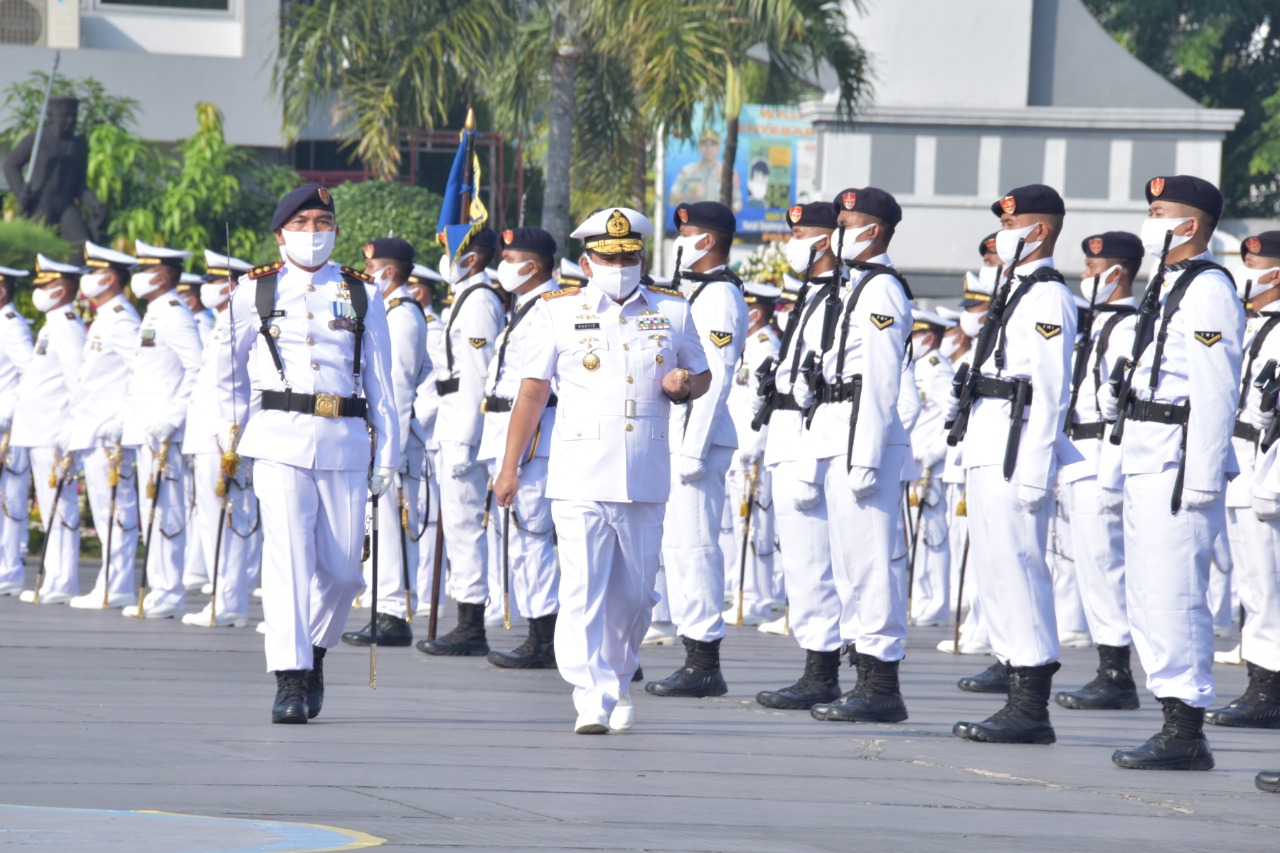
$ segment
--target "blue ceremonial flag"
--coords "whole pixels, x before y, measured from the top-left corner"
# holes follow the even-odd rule
[[[463,221],[460,217],[462,194],[471,188],[465,184],[465,164],[468,138],[472,131],[463,130],[460,136],[460,142],[448,177],[436,232],[442,236],[448,226],[456,225]]]
[[[476,131],[470,127],[461,131],[459,146],[449,173],[437,227],[437,238],[445,248],[446,255],[454,262],[458,259],[472,235],[484,227],[488,219],[488,210],[479,198],[478,188],[481,177],[479,158],[474,154],[474,139]],[[470,196],[469,209],[464,213],[462,209],[464,195]],[[469,180],[467,173],[467,153],[472,153],[472,159]],[[469,114],[468,125],[474,121]]]

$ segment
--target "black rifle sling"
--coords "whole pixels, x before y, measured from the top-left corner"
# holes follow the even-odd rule
[[[1028,293],[1033,285],[1039,282],[1052,281],[1063,283],[1064,279],[1060,273],[1052,267],[1041,267],[1026,276],[1019,276],[1019,285],[1001,314],[996,332],[997,343],[993,350],[997,371],[1004,370],[1007,341],[1006,328],[1022,298]]]
[[[1267,337],[1276,326],[1280,324],[1280,314],[1276,314],[1269,317],[1255,336],[1249,348],[1243,371],[1242,381],[1238,409],[1243,410],[1245,406],[1249,387],[1253,377],[1253,367]]]
[[[1102,362],[1109,348],[1110,338],[1114,330],[1122,320],[1135,314],[1138,309],[1125,306],[1114,311],[1113,315],[1106,320],[1099,335],[1098,341],[1092,355],[1093,359],[1092,372],[1095,384],[1095,403],[1099,392],[1103,386],[1102,373]],[[1072,412],[1067,412],[1069,418]]]
[[[452,377],[454,365],[451,337],[451,331],[454,322],[461,312],[462,306],[471,295],[478,291],[486,291],[501,302],[503,298],[491,286],[481,284],[472,287],[463,292],[461,296],[452,305],[449,318],[445,331],[446,365],[446,376]]]
[[[900,284],[908,300],[912,299],[911,291],[897,270],[887,265],[877,264],[867,264],[856,267],[866,273],[855,288],[846,305],[841,322],[841,328],[835,375],[838,382],[843,378],[846,357],[848,334],[852,320],[852,316],[864,288],[875,276],[889,274]],[[910,343],[910,336],[908,336],[908,346]]]
[[[1202,260],[1190,262],[1169,293],[1162,310],[1159,331],[1155,338],[1155,349],[1148,386],[1152,393],[1157,388],[1161,371],[1161,364],[1169,327],[1173,315],[1179,310],[1181,302],[1194,278],[1206,271],[1213,269],[1220,270],[1233,283],[1230,274],[1225,268],[1211,261]],[[1135,349],[1136,354],[1142,352]]]
[[[798,325],[797,333],[793,336],[792,341],[795,345],[792,353],[792,359],[790,379],[793,384],[798,373],[803,341],[803,332],[810,319],[818,307],[826,304],[829,293],[836,288],[835,282],[829,282],[822,285],[814,294],[808,305],[804,307],[802,317]],[[801,306],[797,305],[797,309],[792,310],[798,310]]]
[[[271,321],[275,310],[277,274],[273,273],[255,280],[255,307],[260,319],[259,332],[265,341],[274,365],[286,388],[290,388],[284,369],[275,336],[271,334]],[[368,309],[368,300],[364,280],[349,274],[344,270],[342,274],[350,295],[355,319],[353,365],[353,373],[358,383],[361,370],[361,359],[365,317]]]
[[[516,328],[521,322],[540,301],[539,297],[534,297],[512,314],[504,333],[502,341],[498,349],[496,360],[496,369],[494,374],[495,388],[497,382],[501,379],[502,371],[505,360],[505,355],[510,338]]]

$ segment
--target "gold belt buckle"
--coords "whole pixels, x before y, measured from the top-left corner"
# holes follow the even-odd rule
[[[339,418],[340,399],[337,395],[325,394],[316,394],[316,400],[314,410],[314,415],[329,418]]]
[[[488,398],[486,397],[482,399],[480,406],[480,412],[483,414],[487,414],[488,410]]]

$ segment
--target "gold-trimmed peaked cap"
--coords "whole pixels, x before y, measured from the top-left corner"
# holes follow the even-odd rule
[[[35,274],[32,282],[33,286],[43,286],[55,282],[60,279],[67,278],[77,282],[80,276],[86,274],[86,268],[54,261],[42,253],[37,253],[35,267]]]
[[[627,207],[613,207],[597,210],[572,232],[571,237],[582,240],[586,249],[603,255],[642,251],[644,247],[643,240],[653,234],[652,222],[643,214]]]
[[[163,265],[170,266],[180,269],[184,266],[185,261],[193,256],[192,252],[177,250],[148,244],[140,240],[135,240],[136,265],[143,268]]]

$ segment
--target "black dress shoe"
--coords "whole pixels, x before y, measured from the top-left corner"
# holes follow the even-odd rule
[[[855,665],[859,675],[858,683],[852,691],[833,703],[815,705],[810,710],[811,717],[825,721],[892,723],[906,721],[908,715],[900,690],[898,677],[899,661],[885,662],[868,655],[858,654]]]
[[[727,693],[728,689],[720,669],[719,653],[720,639],[704,642],[681,638],[686,648],[686,663],[668,678],[646,684],[645,691],[650,695],[699,698],[720,696]]]
[[[1258,773],[1255,779],[1255,785],[1260,791],[1272,793],[1280,793],[1280,771],[1263,771]]]
[[[1280,673],[1267,670],[1251,662],[1247,664],[1250,682],[1244,693],[1225,707],[1206,711],[1205,722],[1220,726],[1271,729],[1280,729]]]
[[[1203,733],[1205,710],[1194,708],[1179,700],[1171,698],[1161,698],[1164,723],[1162,729],[1138,747],[1126,750],[1117,750],[1112,757],[1113,763],[1127,769],[1160,770],[1211,770],[1215,763],[1208,743]]]
[[[820,652],[806,650],[805,670],[800,679],[793,685],[774,691],[763,691],[757,694],[757,702],[766,707],[790,710],[808,710],[818,704],[835,702],[840,696],[838,677],[840,651]]]
[[[1134,710],[1141,706],[1130,666],[1130,648],[1098,645],[1099,663],[1096,677],[1079,691],[1058,693],[1055,698],[1056,703],[1069,709],[1098,710]]]
[[[639,666],[636,671],[633,675],[631,679],[631,683],[638,683],[644,680],[644,676],[643,669]]]
[[[458,605],[458,624],[452,631],[434,640],[422,640],[417,643],[418,650],[424,653],[437,656],[486,656],[490,650],[487,642],[484,624],[484,604],[460,603]]]
[[[412,630],[407,620],[385,613],[378,613],[377,618],[377,641],[379,646],[388,647],[409,647],[413,640]],[[373,640],[372,621],[365,628],[354,632],[345,632],[341,637],[342,642],[356,646],[369,646]]]
[[[977,675],[962,678],[958,680],[957,685],[960,689],[968,692],[1008,694],[1010,687],[1008,669],[1004,663],[998,661]]]
[[[953,728],[953,734],[960,738],[981,742],[998,743],[1051,744],[1056,741],[1056,734],[1049,720],[1048,705],[1053,675],[1060,667],[1059,663],[1054,662],[1035,667],[1007,667],[1010,684],[1009,695],[1004,707],[983,722],[959,722]]]
[[[487,659],[490,663],[501,668],[530,669],[555,669],[554,633],[557,617],[555,613],[547,616],[529,619],[529,632],[525,642],[509,653],[496,650],[489,651]]]
[[[272,710],[272,723],[289,724],[305,724],[308,719],[308,710],[306,702],[306,690],[307,670],[275,671],[277,683],[277,692]]]
[[[313,645],[313,667],[307,674],[305,687],[306,693],[307,719],[313,719],[319,715],[322,706],[324,695],[323,662],[327,649]]]

